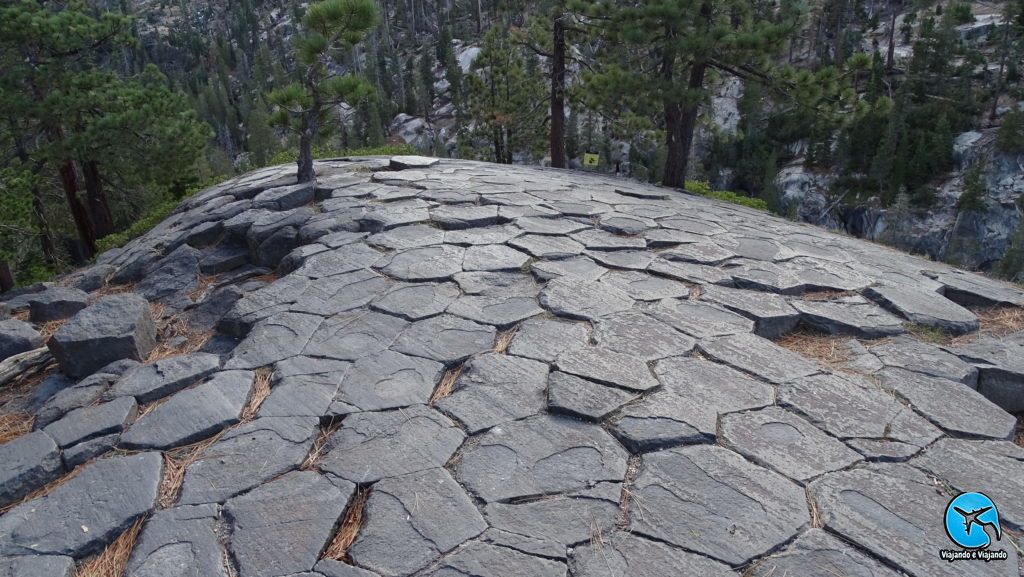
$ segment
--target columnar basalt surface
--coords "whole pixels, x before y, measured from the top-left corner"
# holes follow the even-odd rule
[[[1024,529],[1024,449],[1014,444],[1015,412],[1024,407],[1024,336],[987,334],[982,307],[1020,307],[1024,291],[970,273],[718,201],[621,180],[572,172],[413,157],[372,157],[318,161],[315,184],[295,186],[293,165],[262,169],[200,192],[149,233],[100,257],[96,265],[4,305],[21,320],[0,321],[0,354],[6,357],[42,347],[41,322],[70,316],[48,343],[59,363],[34,391],[9,399],[0,387],[0,412],[35,415],[34,429],[0,447],[0,575],[68,575],[141,519],[141,532],[127,563],[127,576],[186,575],[271,577],[795,575],[1019,575],[1019,531]],[[960,491],[983,491],[997,503],[1003,534],[989,549],[1009,553],[1006,561],[948,563],[938,550],[956,548],[941,527],[947,502]],[[830,335],[842,361],[824,363],[787,344],[794,330],[812,340]],[[924,326],[961,336],[940,346],[913,338]]]

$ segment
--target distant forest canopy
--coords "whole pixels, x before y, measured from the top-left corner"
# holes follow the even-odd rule
[[[368,88],[343,104],[326,108],[311,145],[318,154],[412,144],[424,154],[610,171],[681,189],[687,181],[728,182],[735,193],[763,200],[771,210],[784,211],[775,179],[782,165],[801,158],[809,169],[836,172],[846,198],[926,210],[935,198],[935,178],[952,170],[954,136],[966,130],[999,126],[998,148],[1007,153],[1024,152],[1024,84],[1024,0],[976,2],[913,0],[663,0],[624,2],[608,0],[375,0],[375,24],[357,41],[325,49],[327,74],[350,74],[364,79]],[[295,161],[300,134],[280,118],[283,94],[308,68],[295,48],[312,34],[303,23],[308,4],[294,0],[5,0],[0,6],[0,146],[0,256],[22,284],[51,276],[126,240],[200,186],[265,164]],[[712,100],[728,92],[734,96],[735,118],[719,119]],[[598,167],[583,167],[584,153],[599,155]],[[968,197],[962,209],[971,210],[978,198]]]

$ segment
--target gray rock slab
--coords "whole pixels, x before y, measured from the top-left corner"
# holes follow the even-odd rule
[[[495,328],[451,315],[447,314],[412,323],[397,339],[391,349],[404,354],[422,357],[450,365],[455,364],[475,354],[491,349],[494,344]]]
[[[321,559],[314,567],[316,572],[313,577],[378,577],[380,576],[376,573],[338,561],[331,559]]]
[[[753,462],[766,466],[796,481],[804,482],[824,473],[845,468],[861,460],[861,455],[793,413],[777,407],[769,407],[761,410],[724,415],[721,421],[721,437],[725,444]]]
[[[494,353],[488,353],[473,358],[468,362],[456,382],[452,394],[435,402],[435,406],[461,423],[469,434],[475,434],[483,430],[515,420],[538,414],[544,410],[548,367],[537,361]]]
[[[471,246],[478,245],[503,244],[522,234],[519,229],[510,225],[501,225],[461,230],[452,230],[443,233],[443,241],[447,244]]]
[[[780,405],[793,408],[818,427],[841,439],[870,439],[882,441],[896,441],[923,448],[942,435],[941,431],[919,416],[910,408],[900,403],[874,383],[856,375],[846,374],[831,374],[807,377],[795,380],[780,388],[778,399]]]
[[[876,374],[883,387],[910,402],[915,409],[939,427],[955,435],[1008,439],[1013,433],[1017,419],[976,391],[958,382],[893,368],[887,368]]]
[[[216,374],[208,381],[190,389],[181,392],[146,414],[130,426],[122,435],[119,445],[129,450],[166,449],[191,444],[206,438],[238,422],[249,398],[255,376],[251,371],[224,371]]]
[[[706,265],[717,265],[736,256],[735,253],[711,242],[696,242],[684,244],[672,249],[660,253],[660,257],[669,261],[675,261]]]
[[[114,448],[120,437],[120,433],[112,433],[81,442],[71,447],[63,449],[61,456],[66,470],[71,470],[106,453]]]
[[[456,550],[426,571],[423,576],[441,577],[453,575],[471,575],[481,577],[503,577],[513,568],[519,574],[541,577],[565,577],[567,568],[562,562],[531,556],[509,548],[496,546],[482,542],[474,541]]]
[[[298,467],[306,458],[318,430],[319,419],[309,417],[262,417],[231,429],[205,450],[202,456],[186,468],[179,504],[199,504],[223,502],[228,499]]]
[[[600,266],[587,257],[574,257],[566,259],[534,262],[530,266],[531,271],[539,280],[544,281],[562,277],[573,277],[583,281],[596,281],[609,271],[605,268]]]
[[[648,230],[657,226],[657,222],[651,219],[618,213],[613,212],[600,215],[598,226],[602,229],[616,234],[627,235],[639,235]]]
[[[645,360],[630,354],[616,352],[602,347],[589,347],[563,353],[556,359],[554,366],[558,370],[601,383],[635,391],[645,391],[655,387],[659,384],[652,374]]]
[[[789,303],[801,313],[801,320],[811,326],[831,334],[849,334],[858,338],[871,339],[882,338],[899,334],[904,331],[901,320],[883,309],[869,302],[861,296],[844,298],[833,301],[816,301],[795,299]]]
[[[357,271],[371,266],[386,258],[384,254],[361,243],[354,243],[331,250],[318,253],[308,257],[304,262],[302,266],[291,274],[306,277],[312,279],[327,278]]]
[[[748,333],[741,333],[699,342],[699,347],[705,354],[724,363],[777,384],[783,383],[814,374],[820,370],[817,365],[775,344],[767,339]]]
[[[393,202],[377,203],[371,203],[364,206],[362,215],[357,219],[365,230],[376,232],[388,230],[396,227],[429,220],[429,202],[417,199],[406,199]]]
[[[136,291],[148,300],[161,300],[176,295],[185,294],[196,289],[199,270],[199,259],[202,253],[189,246],[183,245],[172,252],[161,260],[154,271],[147,274],[136,287]]]
[[[220,360],[217,355],[206,353],[192,353],[185,355],[163,359],[137,366],[129,370],[104,394],[104,398],[111,399],[123,396],[133,396],[140,403],[146,404],[170,395],[211,375],[219,368]]]
[[[996,503],[1000,521],[1018,531],[1024,527],[1024,506],[1020,499],[1024,486],[1024,449],[1013,443],[1005,441],[972,440],[944,438],[912,460],[909,464],[933,474],[957,491],[983,492]]]
[[[43,555],[39,556],[0,557],[0,574],[4,577],[74,577],[76,569],[74,559],[66,556]]]
[[[479,444],[469,449],[458,464],[456,478],[474,494],[488,503],[522,497],[579,490],[601,481],[621,481],[625,473],[627,453],[605,432],[597,427],[567,418],[542,415],[514,422],[494,428],[480,436]]]
[[[411,321],[416,321],[440,314],[461,295],[457,285],[453,283],[417,283],[413,284],[401,283],[396,283],[387,293],[377,298],[370,303],[370,308]]]
[[[556,315],[585,320],[592,320],[611,314],[631,309],[634,302],[624,291],[595,281],[588,281],[572,278],[562,278],[549,281],[539,295],[539,303]]]
[[[477,245],[467,248],[463,263],[463,270],[468,271],[518,271],[531,259],[529,255],[504,245]]]
[[[589,228],[590,225],[562,218],[548,218],[527,216],[515,219],[514,224],[525,232],[529,234],[562,236]]]
[[[703,286],[700,299],[706,301],[713,302],[754,321],[756,334],[765,338],[775,338],[795,328],[800,319],[800,313],[790,305],[784,297],[770,293],[713,286]]]
[[[493,205],[480,206],[476,205],[444,205],[430,210],[430,219],[445,230],[453,230],[483,227],[494,224],[498,218],[498,207]]]
[[[464,294],[471,295],[494,296],[521,296],[536,297],[540,290],[540,286],[529,276],[524,274],[511,272],[481,272],[465,272],[455,275],[454,279]]]
[[[379,269],[386,275],[395,279],[407,281],[443,281],[462,271],[462,264],[466,250],[461,247],[448,245],[410,249],[395,253],[382,262],[386,263]]]
[[[679,282],[651,275],[647,273],[635,271],[613,271],[601,277],[600,282],[620,289],[632,298],[641,301],[654,301],[671,298],[687,298],[691,290],[685,285]]]
[[[467,295],[457,299],[447,309],[448,313],[480,323],[505,328],[526,319],[544,312],[538,305],[535,298],[527,296],[487,296]]]
[[[435,410],[424,405],[414,405],[399,410],[361,413],[347,416],[340,429],[331,436],[326,445],[327,453],[318,464],[319,469],[354,483],[365,484],[384,479],[441,467],[448,461],[465,439],[465,435],[451,420]]]
[[[321,417],[326,415],[338,391],[341,381],[351,364],[342,362],[334,361],[342,366],[338,370],[324,373],[282,375],[280,362],[275,372],[275,381],[270,393],[260,406],[258,415],[262,417],[281,417],[306,416]]]
[[[358,309],[340,314],[324,320],[303,350],[304,355],[348,361],[354,361],[360,358],[376,354],[390,347],[401,332],[409,326],[408,322],[394,316],[363,309]]]
[[[639,311],[629,311],[605,316],[594,322],[593,341],[602,348],[633,356],[644,361],[651,361],[672,356],[686,356],[695,348],[695,341],[671,326]]]
[[[616,235],[600,229],[587,229],[571,234],[571,238],[581,243],[589,250],[600,250],[604,251],[619,250],[632,250],[647,248],[647,242],[642,238],[631,236]]]
[[[509,354],[551,363],[563,352],[581,349],[587,345],[589,340],[589,332],[586,324],[578,322],[557,321],[544,319],[528,319],[520,325],[508,349]]]
[[[1016,413],[1024,411],[1024,338],[1016,343],[1010,336],[1000,340],[986,338],[961,346],[944,348],[949,352],[972,364],[978,368],[978,377],[977,390],[987,398],[1009,412]]]
[[[645,313],[663,322],[688,335],[701,339],[740,333],[749,333],[754,331],[755,323],[748,318],[711,304],[681,299],[665,299],[643,309]]]
[[[102,550],[137,519],[152,509],[157,496],[161,478],[162,459],[159,453],[148,452],[129,456],[104,459],[86,467],[82,472],[47,495],[19,505],[0,518],[0,555],[64,555],[80,558]]]
[[[370,244],[396,250],[405,250],[442,244],[446,238],[446,233],[442,230],[431,226],[420,224],[414,224],[391,229],[387,231],[371,235],[366,242]]]
[[[649,265],[653,262],[655,255],[645,250],[600,251],[587,250],[585,254],[599,264],[607,267],[632,271],[642,271],[647,269]]]
[[[322,317],[309,314],[283,312],[271,316],[259,322],[234,351],[231,358],[225,365],[225,369],[253,369],[268,365],[301,354],[323,321]]]
[[[88,293],[80,289],[60,287],[52,287],[41,292],[30,295],[28,299],[30,315],[29,317],[32,322],[40,323],[68,318],[87,307],[89,297]]]
[[[732,276],[725,271],[717,267],[679,261],[669,261],[664,259],[656,257],[647,268],[648,271],[671,279],[700,284],[726,286],[730,287],[734,285]]]
[[[127,358],[143,360],[155,346],[156,331],[147,301],[136,294],[118,294],[102,297],[60,327],[47,344],[65,374],[72,377],[84,377],[114,361]]]
[[[944,285],[943,293],[946,298],[963,306],[977,306],[984,307],[1005,305],[1024,306],[1024,291],[1009,284],[977,274],[958,270],[948,270],[937,275],[934,279]]]
[[[201,274],[212,275],[225,273],[236,269],[245,265],[248,261],[248,253],[244,248],[218,247],[211,249],[201,251],[199,265]]]
[[[222,559],[222,552],[216,530],[217,507],[210,505],[176,507],[157,512],[147,520],[131,553],[126,568],[126,574],[131,577],[162,577],[170,575],[184,575],[191,571],[196,575],[215,577],[228,577]]]
[[[627,533],[618,533],[606,543],[588,543],[575,548],[569,563],[571,574],[575,577],[616,577],[630,575],[702,575],[718,577],[736,576],[729,566],[697,554]]]
[[[29,324],[17,319],[0,320],[0,361],[15,355],[42,347],[43,343],[41,335]]]
[[[433,469],[381,481],[372,487],[365,509],[363,528],[348,551],[355,564],[389,577],[412,574],[425,567],[443,554],[483,532],[488,527],[467,494],[444,469]]]
[[[939,294],[934,292],[895,285],[878,285],[866,289],[864,294],[888,309],[902,316],[913,323],[936,327],[955,335],[978,331],[979,321],[973,313]]]
[[[917,577],[963,575],[964,568],[940,558],[937,550],[954,548],[941,522],[941,516],[951,497],[938,490],[932,478],[905,465],[884,463],[829,474],[809,485],[808,494],[815,502],[824,528],[878,557],[890,561],[907,574]],[[1016,562],[993,563],[969,563],[972,575],[1016,575]],[[996,542],[990,550],[1008,549],[1009,559],[1015,559],[1014,552],[1008,544]]]
[[[828,575],[840,575],[852,577],[897,577],[901,574],[886,566],[877,560],[866,555],[821,529],[810,529],[780,552],[772,555],[757,564],[752,573],[752,577],[767,577],[784,575],[794,577],[819,574]]]
[[[394,156],[390,158],[389,165],[392,170],[424,169],[436,165],[440,159],[430,157],[411,155],[405,155],[403,156]]]
[[[719,560],[733,566],[738,566],[775,548],[789,540],[810,520],[804,490],[781,475],[750,463],[735,453],[721,447],[710,445],[697,445],[645,455],[632,490],[637,496],[630,516],[633,533],[651,537]]]
[[[510,246],[524,251],[534,257],[544,259],[563,259],[581,254],[585,247],[576,241],[564,236],[551,236],[531,234],[527,234],[513,239],[508,242]]]
[[[278,211],[285,211],[300,207],[312,201],[314,196],[314,190],[313,183],[303,183],[273,188],[265,190],[254,197],[252,206],[256,209],[268,209]]]
[[[58,446],[48,435],[41,431],[35,431],[0,445],[0,462],[4,463],[0,471],[0,507],[4,507],[20,500],[34,490],[57,478],[64,471]]]
[[[392,351],[385,351],[376,355],[357,360],[346,375],[331,410],[335,415],[363,411],[374,411],[427,403],[444,371],[444,365],[428,359],[405,355]]]
[[[917,341],[910,338],[898,338],[870,348],[870,352],[886,366],[893,367],[960,382],[975,389],[978,381],[978,369],[970,364],[932,344]]]
[[[70,412],[62,418],[47,426],[42,430],[63,448],[69,447],[92,438],[104,435],[121,432],[135,417],[139,408],[133,397],[121,397],[112,401],[98,405],[79,408]]]
[[[553,413],[561,413],[591,421],[599,421],[623,405],[637,398],[640,395],[625,390],[590,381],[563,372],[554,372],[549,377],[548,402],[548,410]]]
[[[229,549],[242,575],[257,577],[273,577],[312,569],[330,540],[355,487],[351,484],[341,488],[317,473],[310,471],[295,471],[257,488],[246,494],[229,500],[225,505],[224,511],[232,526]]]

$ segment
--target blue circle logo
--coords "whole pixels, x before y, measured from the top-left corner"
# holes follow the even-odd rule
[[[945,527],[947,534],[951,540],[962,548],[971,550],[987,548],[992,542],[989,534],[986,529],[991,527],[997,540],[1001,540],[1001,531],[997,509],[992,500],[982,493],[968,492],[959,495],[949,502],[945,514]]]

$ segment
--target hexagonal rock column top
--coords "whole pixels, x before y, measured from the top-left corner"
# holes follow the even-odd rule
[[[672,575],[698,575],[710,577],[727,577],[737,575],[727,565],[697,554],[627,533],[618,533],[609,542],[601,543],[592,542],[575,548],[569,564],[573,577],[665,576]]]
[[[778,474],[752,464],[733,452],[718,446],[698,445],[645,455],[633,491],[642,510],[631,514],[633,531],[713,558],[734,566],[740,565],[782,544],[794,536],[810,519],[804,491],[796,484]]]
[[[108,364],[121,359],[143,360],[156,345],[156,329],[151,316],[148,302],[140,296],[132,294],[118,294],[103,297],[77,314],[56,332],[47,344],[65,374],[78,378],[86,376]]]
[[[823,575],[847,575],[857,577],[899,577],[901,574],[887,567],[877,560],[869,557],[821,529],[811,529],[799,537],[781,552],[772,556],[757,564],[752,573],[753,577],[777,577],[785,575],[792,576],[804,574],[809,570],[813,570]]]
[[[480,437],[480,442],[465,453],[458,466],[456,476],[469,490],[485,501],[490,502],[521,497],[565,492],[584,488],[600,481],[621,481],[625,475],[627,452],[599,427],[562,417],[540,415],[494,428]]]

